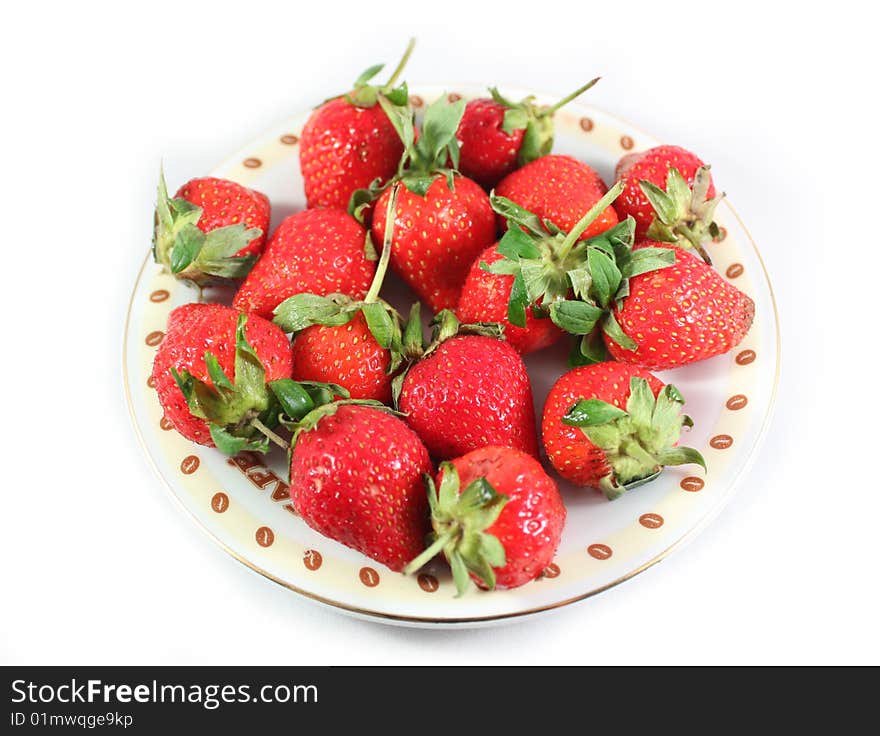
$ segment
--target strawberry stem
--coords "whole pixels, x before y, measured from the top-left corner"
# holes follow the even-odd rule
[[[396,216],[396,207],[400,185],[399,183],[395,183],[392,188],[386,214],[385,230],[381,255],[372,281],[368,292],[364,300],[366,304],[374,303],[378,298],[390,260],[391,250],[391,243],[394,231],[394,220]]]
[[[437,537],[434,542],[415,558],[410,562],[406,566],[403,570],[403,574],[407,575],[411,574],[421,568],[442,551],[442,550],[452,539],[460,531],[457,527]]]
[[[290,444],[277,434],[264,425],[258,418],[254,417],[251,421],[251,425],[275,444],[284,449],[290,449]]]
[[[568,234],[560,247],[557,256],[559,262],[564,261],[579,238],[587,228],[620,194],[624,188],[624,182],[618,181],[584,216],[574,227]]]
[[[575,91],[566,96],[550,107],[541,110],[540,116],[551,116],[561,108],[578,97],[597,83],[602,77],[596,77]]]
[[[383,89],[390,89],[399,77],[407,63],[414,49],[415,43],[415,38],[411,38],[408,44],[404,54],[388,81],[387,81]]]

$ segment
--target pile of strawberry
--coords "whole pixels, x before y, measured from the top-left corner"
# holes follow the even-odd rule
[[[266,452],[273,443],[289,449],[292,504],[310,527],[398,571],[413,572],[442,552],[461,594],[472,580],[484,589],[517,587],[537,577],[554,558],[567,514],[556,484],[541,462],[530,380],[521,356],[572,336],[571,366],[547,395],[541,426],[542,451],[557,474],[577,485],[599,489],[611,500],[658,475],[666,465],[705,462],[697,451],[677,444],[683,427],[691,426],[680,391],[647,371],[679,367],[728,352],[741,341],[753,322],[754,303],[713,270],[704,246],[719,234],[712,217],[718,201],[708,167],[685,149],[666,145],[622,158],[611,189],[587,163],[553,152],[553,113],[594,81],[551,108],[527,98],[514,103],[492,88],[490,99],[434,101],[418,128],[405,83],[396,85],[406,56],[385,85],[370,83],[382,66],[367,69],[350,91],[317,107],[301,134],[300,159],[308,208],[284,219],[267,241],[270,207],[267,197],[231,181],[205,177],[188,182],[170,199],[161,180],[154,236],[154,259],[174,275],[198,285],[241,281],[231,305],[193,303],[174,309],[155,359],[153,377],[167,421],[186,438],[231,455],[244,450]],[[389,268],[420,297],[405,317],[380,298]],[[424,336],[421,302],[433,312],[432,335]]]

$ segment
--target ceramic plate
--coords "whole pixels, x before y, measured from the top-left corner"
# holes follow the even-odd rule
[[[402,576],[312,531],[294,512],[289,501],[283,452],[264,458],[246,454],[230,460],[214,450],[192,444],[169,429],[149,380],[153,358],[171,308],[195,299],[194,290],[163,274],[148,257],[137,279],[129,309],[124,348],[126,390],[135,429],[155,469],[185,510],[232,556],[263,575],[311,599],[363,617],[405,625],[464,626],[534,615],[582,600],[641,572],[698,532],[720,510],[747,471],[767,425],[778,379],[779,335],[773,295],[758,250],[727,199],[716,215],[725,237],[709,247],[718,271],[756,301],[755,323],[743,343],[731,353],[659,376],[683,389],[695,425],[686,442],[702,452],[710,468],[707,475],[694,466],[667,469],[659,479],[610,503],[597,493],[560,484],[568,510],[567,526],[556,558],[539,579],[516,590],[486,593],[475,590],[457,599],[450,575],[438,562],[417,577]],[[211,174],[232,179],[265,192],[273,203],[273,225],[305,205],[298,159],[298,139],[308,111],[287,120],[219,165]],[[659,141],[611,115],[586,105],[572,104],[556,115],[556,152],[570,154],[590,163],[610,182],[615,163],[623,154],[658,145]],[[527,357],[539,419],[549,387],[565,369],[565,345]],[[418,110],[444,92],[465,97],[481,95],[482,89],[452,85],[413,87],[413,103]],[[407,307],[412,297],[402,286],[392,284],[390,300]],[[514,99],[528,94],[525,90],[504,89]]]

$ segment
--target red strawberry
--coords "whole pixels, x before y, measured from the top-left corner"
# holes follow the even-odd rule
[[[709,262],[701,243],[719,235],[719,228],[713,221],[714,211],[724,194],[717,197],[709,168],[694,154],[680,147],[666,145],[627,155],[620,159],[616,169],[616,179],[625,183],[625,189],[613,205],[621,219],[631,215],[636,220],[636,240],[645,238],[678,244],[683,247],[694,247]]]
[[[495,195],[509,199],[543,220],[549,220],[556,226],[566,232],[570,231],[597,202],[601,200],[608,190],[598,173],[588,165],[569,156],[551,154],[537,159],[510,174],[499,183],[495,190]],[[581,235],[581,239],[592,237],[612,227],[619,222],[614,208],[609,205]],[[503,216],[499,216],[499,227],[506,228],[506,221]]]
[[[448,157],[457,160],[455,133],[464,108],[464,101],[450,103],[444,96],[426,109],[422,134],[416,143],[411,126],[405,129],[407,144],[400,180],[404,185],[396,210],[391,266],[435,312],[456,306],[461,286],[473,261],[495,238],[494,216],[487,194],[473,181],[441,167]],[[384,241],[389,193],[388,189],[379,197],[372,227],[374,241],[377,245]]]
[[[402,570],[406,563],[422,551],[428,529],[426,497],[422,478],[431,468],[428,453],[416,434],[400,419],[384,411],[368,406],[336,404],[316,410],[302,420],[292,450],[290,466],[290,496],[296,512],[316,531],[358,551],[396,571]]]
[[[503,97],[496,88],[490,88],[492,99],[480,98],[468,102],[456,135],[460,148],[459,172],[476,181],[487,190],[493,188],[499,181],[518,167],[551,153],[554,135],[553,116],[556,111],[597,83],[596,78],[552,106],[538,106],[532,96],[515,103]]]
[[[503,324],[507,340],[523,354],[553,344],[562,334],[562,329],[577,332],[592,315],[591,330],[602,311],[591,304],[577,304],[570,299],[589,301],[601,286],[607,286],[614,267],[612,255],[621,249],[632,233],[631,224],[623,223],[585,242],[580,239],[583,232],[589,230],[597,217],[601,217],[623,185],[617,185],[594,204],[569,233],[561,232],[510,200],[495,196],[491,199],[493,207],[511,223],[501,240],[475,261],[462,289],[458,307],[458,318],[468,322],[496,321]],[[588,312],[572,320],[565,319],[572,310]],[[616,293],[617,286],[607,289],[609,298]],[[602,270],[594,279],[593,268]]]
[[[552,561],[561,538],[566,516],[566,510],[555,483],[532,456],[514,449],[499,447],[485,447],[443,464],[435,482],[429,481],[428,499],[431,506],[434,542],[403,571],[413,573],[442,550],[450,564],[459,595],[467,589],[470,577],[482,588],[515,588],[537,578]]]
[[[153,258],[178,278],[185,279],[201,285],[245,276],[264,247],[270,219],[270,205],[266,196],[230,180],[208,177],[190,180],[180,188],[173,199],[168,197],[164,176],[160,173],[153,239]]]
[[[629,284],[629,294],[614,308],[614,316],[623,335],[604,335],[606,346],[616,360],[640,365],[655,370],[674,368],[725,353],[740,343],[750,328],[754,317],[754,302],[696,256],[677,247],[672,247],[677,262],[672,266],[632,277]],[[664,244],[646,241],[636,245],[634,251]]]
[[[353,399],[371,399],[390,404],[392,376],[403,360],[403,345],[399,316],[395,310],[378,299],[391,254],[390,238],[394,227],[388,229],[381,257],[369,291],[362,302],[343,295],[328,297],[311,294],[301,294],[288,298],[277,307],[274,322],[288,332],[297,332],[293,342],[293,375],[296,380],[330,383],[345,387]],[[389,208],[394,211],[400,186],[395,184],[389,202]],[[419,320],[417,307],[412,319]]]
[[[441,333],[422,358],[412,366],[403,378],[397,405],[434,457],[446,459],[489,445],[511,447],[537,456],[537,444],[531,386],[526,369],[519,354],[504,341],[482,335],[456,335],[458,322],[450,312],[443,312],[438,318]]]
[[[542,424],[543,444],[549,460],[562,477],[578,485],[601,489],[610,501],[640,484],[656,477],[664,466],[697,463],[705,469],[705,462],[696,450],[677,446],[682,426],[692,426],[690,419],[680,413],[684,398],[674,386],[666,385],[647,371],[615,362],[605,362],[577,368],[561,376],[549,393],[545,405]]]
[[[513,275],[491,273],[483,268],[482,264],[491,265],[505,257],[498,251],[499,244],[495,244],[474,261],[462,288],[456,314],[463,323],[488,322],[504,323],[504,338],[521,354],[531,353],[557,342],[565,333],[548,318],[535,316],[534,308],[530,306],[525,310],[525,325],[521,326],[511,323],[508,317],[508,310],[514,279]]]
[[[271,318],[274,309],[287,298],[300,293],[323,295],[339,293],[358,299],[365,295],[375,271],[375,261],[371,260],[365,246],[366,231],[354,218],[341,209],[318,209],[299,212],[284,219],[275,231],[264,252],[234,297],[233,305],[243,311]]]
[[[166,419],[186,438],[203,445],[214,446],[232,454],[242,449],[265,449],[262,421],[271,422],[266,413],[272,406],[271,382],[291,377],[291,354],[289,342],[280,328],[256,316],[247,317],[228,307],[216,304],[187,304],[171,311],[165,336],[154,358],[152,376]],[[255,424],[253,418],[262,419],[260,424]]]
[[[393,88],[415,45],[411,40],[402,60],[387,83],[381,87],[369,85],[368,81],[382,70],[382,65],[371,67],[358,78],[351,93],[327,101],[313,112],[303,129],[300,141],[300,162],[308,208],[329,207],[346,209],[354,190],[368,187],[376,180],[383,184],[395,175],[404,148],[394,122],[389,118],[386,108],[391,108],[410,116],[406,84]]]

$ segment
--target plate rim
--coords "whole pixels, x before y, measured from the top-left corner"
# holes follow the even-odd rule
[[[742,229],[759,263],[769,295],[772,308],[776,355],[771,393],[752,447],[742,466],[720,498],[691,528],[649,560],[608,583],[579,595],[549,604],[508,613],[436,619],[425,616],[399,615],[346,604],[302,589],[264,569],[237,552],[212,531],[186,506],[162,473],[148,448],[135,413],[128,367],[128,351],[132,312],[138,286],[150,261],[149,248],[133,282],[126,312],[122,344],[122,368],[124,392],[129,415],[136,438],[151,468],[175,502],[204,534],[238,562],[267,579],[314,602],[360,619],[386,624],[428,628],[465,628],[507,622],[519,621],[582,602],[619,585],[644,572],[689,543],[715,519],[727,505],[744,477],[751,469],[764,441],[776,407],[782,360],[782,344],[777,300],[766,264],[750,230],[726,196],[723,203]],[[580,107],[593,110],[621,123],[650,140],[657,138],[624,118],[592,104],[581,103]],[[215,171],[251,148],[254,142],[265,138],[284,121],[280,120],[211,169]],[[413,85],[414,88],[437,87],[472,89],[479,85],[424,82]],[[552,96],[537,90],[526,92],[541,98]],[[509,85],[514,91],[525,92],[525,88]],[[285,120],[305,111],[289,115]]]

